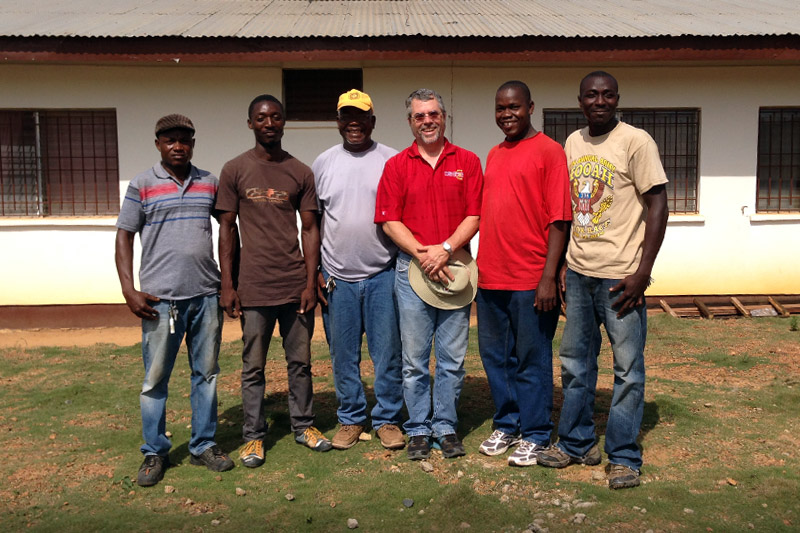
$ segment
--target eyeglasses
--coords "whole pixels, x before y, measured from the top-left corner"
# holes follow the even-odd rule
[[[438,121],[442,116],[442,112],[435,110],[430,112],[422,113],[415,113],[409,117],[417,123],[422,123],[425,119],[427,117],[434,121]]]
[[[354,112],[356,113],[337,113],[337,120],[344,122],[356,121],[363,122],[369,120],[372,115],[370,112],[364,112],[360,113]]]

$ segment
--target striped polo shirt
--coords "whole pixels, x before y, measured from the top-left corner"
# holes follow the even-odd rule
[[[129,183],[116,226],[121,229],[140,234],[142,246],[142,255],[139,276],[141,290],[159,298],[169,300],[179,300],[218,293],[220,282],[219,270],[214,259],[210,218],[218,189],[218,179],[213,175],[192,165],[189,176],[182,185],[164,169],[159,161],[150,169],[138,175]]]

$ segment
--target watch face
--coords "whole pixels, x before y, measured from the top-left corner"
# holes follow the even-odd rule
[[[443,245],[442,244],[444,250],[449,253],[452,253],[452,247],[448,242],[444,242]]]

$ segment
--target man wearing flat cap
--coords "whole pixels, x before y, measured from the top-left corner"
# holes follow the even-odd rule
[[[367,343],[374,368],[374,390],[376,403],[370,412],[371,423],[384,448],[401,450],[406,444],[400,428],[403,407],[401,347],[394,290],[396,246],[373,221],[377,187],[386,161],[398,152],[371,139],[376,122],[371,97],[355,88],[341,95],[337,105],[337,125],[343,142],[323,152],[313,163],[321,224],[321,269],[318,279],[319,298],[323,305],[322,317],[330,349],[336,394],[339,405],[337,414],[341,427],[331,441],[335,449],[347,449],[355,445],[367,427],[367,403],[360,371],[362,336],[366,332]]]
[[[168,453],[172,444],[166,433],[166,407],[169,380],[181,344],[186,337],[191,375],[191,435],[188,447],[192,464],[205,466],[212,471],[226,471],[234,467],[233,461],[216,445],[218,357],[221,337],[222,311],[219,305],[220,273],[214,259],[210,222],[218,186],[216,176],[191,165],[195,129],[191,120],[183,115],[174,114],[159,118],[155,128],[155,145],[161,156],[161,161],[131,180],[124,198],[117,223],[116,248],[116,264],[124,298],[131,311],[142,320],[142,351],[145,373],[140,399],[144,443],[140,449],[145,457],[136,479],[140,486],[153,486],[161,480],[169,463]],[[142,249],[139,291],[133,285],[133,246],[136,233],[140,234]]]
[[[466,452],[457,435],[457,406],[465,375],[464,362],[468,341],[471,294],[461,300],[466,291],[472,290],[464,274],[474,270],[467,248],[479,225],[483,176],[479,159],[475,154],[451,144],[444,136],[447,117],[441,95],[429,89],[418,89],[406,99],[408,122],[416,142],[386,163],[378,189],[374,220],[400,248],[396,265],[395,290],[399,311],[403,361],[403,391],[410,419],[403,425],[410,439],[407,451],[409,459],[420,460],[431,456],[431,437],[446,459],[461,456]],[[434,338],[436,359],[435,380],[431,397],[429,362]],[[420,269],[435,286],[414,284],[410,271]],[[452,271],[457,260],[463,272],[457,276]],[[426,299],[431,292],[437,296]]]

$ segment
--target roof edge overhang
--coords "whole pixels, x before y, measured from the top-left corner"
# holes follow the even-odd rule
[[[119,38],[51,37],[0,37],[0,57],[4,63],[126,64],[130,63],[215,64],[353,61],[362,62],[429,61],[507,63],[523,62],[544,64],[673,62],[768,63],[800,63],[800,35],[777,35],[773,36],[696,36],[632,38],[628,37],[521,37],[515,38],[449,37],[289,38],[197,38],[175,37]]]

